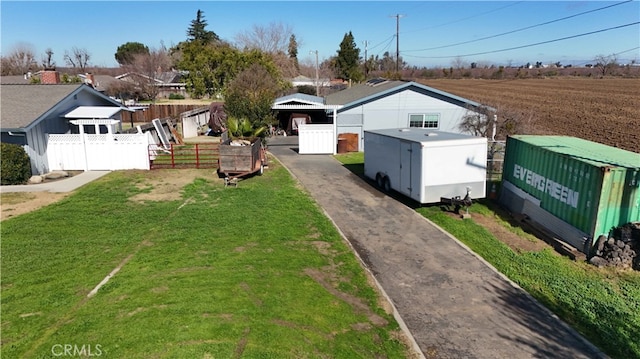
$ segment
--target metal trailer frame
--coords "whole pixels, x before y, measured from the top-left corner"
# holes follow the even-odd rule
[[[266,148],[263,145],[262,140],[259,138],[247,146],[234,146],[230,144],[233,140],[229,139],[220,144],[219,148],[218,169],[218,174],[224,176],[225,187],[231,185],[237,186],[239,179],[252,174],[262,175],[267,164]]]

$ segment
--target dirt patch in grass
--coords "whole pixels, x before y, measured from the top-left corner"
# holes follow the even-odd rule
[[[547,243],[539,239],[525,237],[512,232],[494,218],[479,214],[473,214],[472,219],[478,224],[482,226],[499,240],[516,252],[537,252],[550,247]]]
[[[10,193],[3,193],[1,196],[1,215],[0,220],[4,220],[10,218],[36,210],[56,202],[67,196],[67,193],[35,192],[14,192]]]
[[[137,185],[139,189],[145,191],[129,199],[138,202],[151,201],[168,201],[181,199],[181,192],[184,187],[198,178],[203,178],[209,181],[221,181],[213,169],[180,169],[178,170],[161,170],[145,171],[145,180]],[[69,193],[35,192],[13,192],[9,193],[2,193],[0,198],[1,206],[1,221],[39,209],[56,202],[71,194]]]
[[[213,169],[186,169],[172,170],[168,169],[166,170],[155,170],[147,172],[145,181],[137,184],[138,188],[145,191],[130,198],[130,200],[138,202],[153,201],[169,201],[180,200],[182,197],[182,189],[187,185],[192,183],[198,178],[203,178],[212,181],[221,181]]]
[[[328,271],[324,271],[308,268],[305,273],[325,288],[328,292],[352,306],[356,312],[364,314],[367,316],[372,324],[381,327],[387,325],[387,320],[376,314],[375,314],[363,300],[352,295],[338,290],[331,282],[332,274]]]
[[[483,227],[489,232],[498,240],[510,247],[514,251],[518,253],[529,252],[538,252],[546,248],[553,249],[548,243],[532,235],[522,235],[515,233],[509,229],[495,217],[477,213],[472,213],[470,219],[468,219]],[[458,219],[463,220],[459,213],[449,212],[445,212],[449,216]]]

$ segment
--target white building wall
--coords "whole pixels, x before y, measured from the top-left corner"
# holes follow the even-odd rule
[[[299,129],[298,127],[299,154],[331,154],[335,153],[335,138],[336,136],[334,132],[333,124],[300,124]]]
[[[409,126],[409,114],[417,114],[436,113],[440,114],[439,126],[436,130],[448,132],[461,133],[458,127],[461,120],[469,111],[465,108],[410,90],[406,90],[399,93],[388,96],[342,112],[338,113],[338,133],[354,132],[348,131],[344,128],[346,124],[341,124],[341,117],[351,117],[357,115],[362,115],[362,125],[359,133],[360,145],[359,151],[364,151],[364,131],[369,130],[396,128],[405,128]],[[353,126],[349,126],[351,131]]]

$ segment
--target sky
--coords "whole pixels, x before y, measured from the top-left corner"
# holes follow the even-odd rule
[[[394,56],[398,47],[402,59],[411,66],[423,67],[452,66],[461,62],[515,66],[538,62],[582,65],[593,63],[594,57],[615,55],[621,64],[633,60],[640,64],[640,0],[602,1],[197,1],[10,1],[0,0],[0,35],[1,55],[6,56],[20,44],[30,46],[40,63],[48,47],[54,51],[53,59],[58,66],[64,66],[63,55],[75,48],[86,49],[90,56],[89,65],[101,67],[118,67],[114,55],[120,45],[130,42],[139,42],[151,48],[170,47],[186,40],[186,32],[198,10],[202,10],[207,27],[222,39],[233,43],[238,34],[248,32],[256,25],[266,27],[274,23],[280,23],[291,28],[299,43],[298,58],[301,63],[315,64],[315,50],[320,62],[336,55],[344,35],[351,31],[361,55],[382,57],[385,51]]]

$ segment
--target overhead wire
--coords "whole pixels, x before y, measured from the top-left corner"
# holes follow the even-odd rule
[[[482,55],[495,53],[508,51],[530,47],[571,39],[595,34],[640,24],[640,21],[631,23],[607,28],[598,30],[575,35],[560,38],[551,40],[543,41],[535,43],[496,50],[475,53],[460,55],[438,56],[429,56],[407,55],[407,56],[419,58],[436,59],[446,58],[463,57]]]
[[[404,50],[401,52],[410,52],[425,51],[445,48],[452,47],[460,45],[472,43],[494,38],[504,36],[538,27],[543,26],[562,21],[587,14],[604,10],[613,7],[625,4],[634,1],[632,0],[628,0],[622,2],[587,11],[572,15],[549,21],[505,32],[476,39],[467,41],[460,42],[452,44],[428,48],[411,50]]]
[[[400,34],[404,34],[416,32],[432,29],[449,25],[461,22],[486,15],[495,12],[499,11],[504,9],[524,2],[525,1],[519,1],[495,9],[463,18],[437,25],[419,29],[408,31],[404,31]]]
[[[370,48],[370,51],[383,44],[386,42],[386,45],[380,50],[376,52],[375,53],[376,56],[382,54],[388,49],[390,48],[392,41],[396,38],[395,34],[386,39],[382,42]]]

